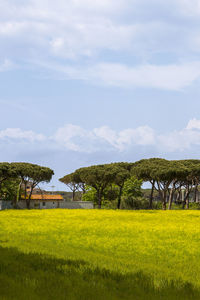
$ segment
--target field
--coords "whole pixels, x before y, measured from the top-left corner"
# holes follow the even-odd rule
[[[159,299],[200,299],[200,211],[132,211],[92,210],[58,210],[9,210],[0,212],[0,299],[95,299],[132,299],[141,300],[146,299],[150,300]]]

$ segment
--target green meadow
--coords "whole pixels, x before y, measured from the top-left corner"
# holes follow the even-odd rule
[[[91,210],[68,210],[56,209],[54,210],[9,210],[0,212],[0,299],[116,299],[134,299],[138,300],[149,299],[200,299],[200,211],[135,211]]]

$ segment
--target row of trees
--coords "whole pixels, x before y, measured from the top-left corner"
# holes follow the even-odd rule
[[[68,185],[73,193],[73,201],[75,196],[75,192],[81,190],[83,195],[89,191],[94,193],[97,200],[98,207],[101,208],[102,204],[102,199],[116,200],[118,209],[121,207],[122,195],[129,197],[134,197],[141,196],[141,186],[143,182],[149,182],[151,185],[151,191],[149,199],[149,208],[152,209],[155,192],[159,194],[163,209],[166,209],[168,203],[168,209],[171,209],[173,201],[181,203],[183,208],[189,208],[189,204],[191,192],[193,192],[195,202],[197,200],[198,188],[200,184],[200,160],[175,160],[171,161],[159,158],[152,158],[150,159],[145,159],[132,163],[123,162],[92,166],[78,169],[74,172],[63,177],[59,180]],[[30,201],[33,190],[40,182],[49,182],[54,173],[51,169],[37,165],[28,163],[6,163],[0,163],[0,197],[6,199],[12,199],[15,203],[22,197],[26,200],[27,208],[30,208]],[[181,199],[182,190],[184,190],[184,198]],[[31,188],[27,196],[27,186]]]
[[[67,175],[60,179],[60,181],[68,185],[74,194],[76,190],[81,189],[85,194],[85,187],[87,186],[91,187],[96,190],[97,200],[98,204],[98,208],[101,208],[102,202],[102,198],[104,194],[106,189],[114,184],[118,187],[118,202],[117,207],[120,208],[122,192],[125,181],[130,177],[131,164],[127,163],[115,163],[113,164],[109,164],[93,166],[78,169],[73,173]]]
[[[97,195],[98,207],[101,208],[103,198],[108,189],[112,190],[114,185],[117,190],[117,208],[120,209],[122,195],[127,189],[127,180],[132,181],[132,185],[133,195],[139,195],[138,188],[138,184],[144,182],[149,182],[151,185],[151,191],[149,199],[149,209],[153,209],[153,202],[155,191],[158,193],[162,203],[162,207],[165,211],[168,203],[168,209],[172,209],[172,205],[174,198],[177,202],[181,202],[181,192],[184,188],[184,199],[182,199],[182,208],[189,208],[189,196],[193,190],[194,200],[196,201],[198,189],[200,182],[200,160],[175,160],[171,161],[159,158],[152,158],[150,159],[145,159],[132,163],[116,163],[92,166],[78,169],[73,173],[67,175],[60,179],[60,181],[68,185],[71,189],[74,195],[77,190],[82,190],[83,194],[85,193],[85,187],[88,186],[94,189]]]
[[[18,200],[22,198],[26,200],[27,208],[30,208],[30,202],[33,190],[39,183],[44,182],[49,183],[54,173],[50,168],[40,166],[35,164],[18,162],[14,163],[2,162],[0,165],[0,197],[3,199],[8,199],[13,201],[14,205],[16,205]],[[31,187],[29,192],[27,195],[27,186]]]

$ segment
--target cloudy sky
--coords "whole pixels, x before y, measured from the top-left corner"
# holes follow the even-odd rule
[[[0,149],[1,161],[26,161],[40,164],[54,168],[56,175],[52,183],[59,189],[66,188],[56,179],[77,168],[93,164],[120,161],[134,161],[142,158],[155,157],[163,157],[171,159],[192,158],[200,158],[200,0],[194,0],[62,0],[0,0]]]

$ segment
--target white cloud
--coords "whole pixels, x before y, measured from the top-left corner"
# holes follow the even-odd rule
[[[198,79],[200,75],[200,62],[195,62],[197,63],[193,63],[174,65],[163,65],[159,66],[153,65],[145,65],[137,67],[130,67],[118,64],[102,64],[97,66],[93,71],[92,76],[96,77],[97,80],[101,80],[105,83],[112,85],[119,86],[132,87],[151,87],[164,89],[175,90],[179,90],[189,85],[194,81]]]
[[[107,126],[103,126],[99,128],[95,128],[93,131],[95,136],[98,138],[102,139],[113,146],[118,148],[119,147],[118,144],[118,137],[116,132]]]
[[[78,68],[70,66],[66,66],[57,64],[50,64],[42,62],[41,61],[40,66],[53,72],[57,71],[61,78],[69,79],[79,79],[98,84],[100,84],[121,87],[132,88],[138,87],[145,88],[157,88],[167,90],[181,90],[190,85],[200,78],[200,61],[180,64],[164,65],[151,65],[149,64],[133,67],[121,64],[107,63],[103,63],[95,65],[92,67],[84,67]]]
[[[191,130],[184,129],[180,131],[175,131],[168,134],[166,134],[158,136],[158,147],[161,149],[165,149],[166,152],[182,151],[191,149],[192,146],[199,146],[200,144],[200,132],[198,132]]]
[[[52,138],[52,140],[55,140],[61,147],[63,146],[68,149],[74,151],[87,151],[87,149],[82,149],[81,145],[80,144],[80,139],[83,138],[88,139],[89,137],[89,133],[85,130],[79,126],[70,124],[68,124],[63,127],[58,129]],[[73,139],[78,137],[79,139],[78,143],[76,143]]]
[[[67,149],[82,152],[86,152],[105,151],[105,149],[115,150],[120,152],[129,151],[135,147],[141,147],[145,148],[152,147],[157,151],[166,152],[183,151],[187,149],[191,149],[191,147],[200,145],[200,128],[193,123],[194,120],[189,120],[187,127],[179,131],[173,131],[168,133],[158,134],[149,126],[143,126],[116,131],[107,126],[103,126],[92,130],[86,130],[78,126],[71,125],[67,125],[59,129],[54,136],[54,138],[59,145]],[[196,124],[200,124],[200,120],[195,120]]]
[[[167,149],[165,150],[169,152],[178,151],[190,150],[193,146],[200,146],[200,120],[198,120],[194,118],[194,119],[190,120],[187,125],[186,128],[181,129],[183,130],[177,131],[178,130],[165,134],[159,135],[157,138],[159,147],[162,149]]]
[[[17,44],[21,41],[26,48],[26,58],[33,58],[34,54],[40,52],[40,56],[45,57],[47,52],[51,55],[64,58],[67,57],[87,56],[98,50],[105,49],[123,49],[130,45],[130,41],[135,31],[135,26],[121,23],[122,22],[115,22],[116,14],[121,14],[124,7],[127,7],[129,0],[125,6],[123,1],[116,2],[112,0],[102,1],[92,1],[88,0],[80,1],[71,0],[67,1],[60,0],[56,1],[42,1],[34,0],[21,3],[16,3],[12,1],[2,1],[0,5],[0,38],[7,38],[8,44]]]
[[[94,152],[100,150],[110,149],[114,149],[118,151],[123,151],[130,147],[134,145],[140,145],[145,146],[154,143],[154,132],[151,128],[147,126],[139,127],[135,129],[128,129],[122,130],[118,132],[114,130],[107,126],[103,126],[92,130],[86,130],[78,126],[70,124],[58,129],[52,137],[56,142],[60,146],[70,150],[84,152]]]
[[[141,145],[145,146],[150,145],[154,143],[154,132],[151,128],[147,126],[139,127],[135,129],[127,129],[117,132],[113,130],[106,126],[105,126],[98,128],[94,129],[94,132],[96,136],[104,140],[115,148],[121,151],[127,150],[126,149],[126,148],[131,146],[132,145]]]
[[[200,120],[198,120],[195,118],[191,120],[190,120],[187,125],[186,129],[190,130],[195,129],[200,129]]]
[[[38,142],[43,141],[45,140],[45,136],[43,134],[39,134],[35,133],[32,131],[24,131],[19,128],[8,128],[4,130],[1,130],[0,133],[0,140],[3,139],[8,139],[18,141],[20,142],[22,140],[29,142]]]
[[[200,31],[198,24],[188,24],[186,14],[196,13],[200,12],[200,1],[194,0],[171,0],[167,1],[151,0],[129,0],[125,1],[103,0],[67,0],[50,1],[30,0],[24,1],[0,0],[0,41],[1,45],[0,58],[19,63],[23,67],[26,62],[26,68],[36,64],[38,68],[42,67],[40,62],[48,61],[43,66],[48,65],[55,71],[61,68],[71,78],[91,81],[95,83],[100,81],[105,84],[123,87],[131,86],[160,88],[174,90],[179,90],[192,84],[199,76],[200,59],[193,63],[193,52],[200,53],[199,40]],[[168,54],[173,57],[174,63],[165,63],[165,56],[168,60]],[[157,64],[157,58],[162,56],[162,63]],[[117,63],[109,63],[110,56]],[[137,65],[134,63],[130,64],[126,61],[137,61]],[[0,66],[0,70],[7,69]],[[182,62],[179,61],[182,56]]]
[[[200,120],[193,119],[188,122],[186,127],[178,131],[178,130],[166,133],[158,134],[149,126],[142,126],[135,128],[129,128],[117,131],[107,126],[104,126],[88,130],[76,125],[68,124],[60,128],[51,136],[47,136],[30,131],[22,130],[18,128],[10,128],[0,131],[0,143],[6,143],[8,140],[18,144],[22,143],[25,144],[34,143],[35,147],[38,145],[43,145],[43,148],[56,150],[68,150],[83,153],[89,153],[114,151],[119,153],[130,152],[136,147],[139,149],[153,149],[157,153],[168,153],[188,151],[188,153],[195,147],[200,147]]]

